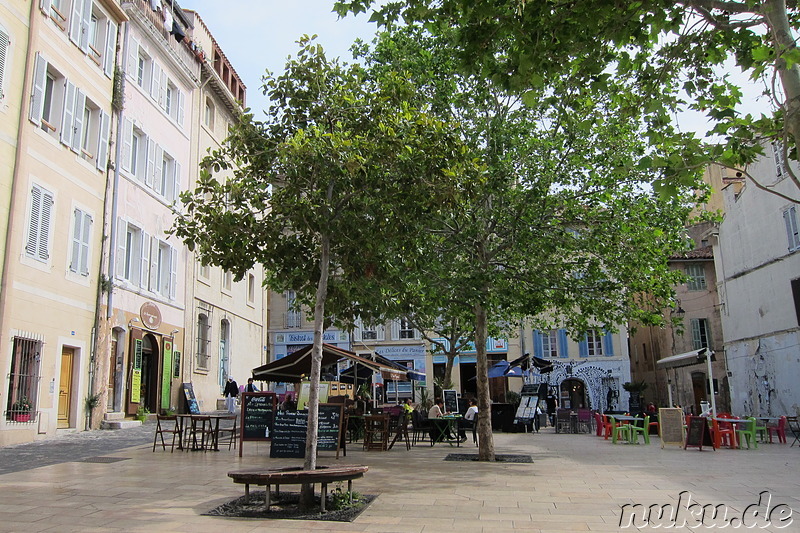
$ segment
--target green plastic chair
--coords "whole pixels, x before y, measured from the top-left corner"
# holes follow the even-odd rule
[[[650,444],[649,433],[649,421],[650,417],[649,415],[644,418],[643,427],[640,427],[634,424],[630,424],[630,441],[633,443],[638,443],[638,433],[643,435],[645,444]]]
[[[622,425],[618,425],[614,417],[609,415],[609,419],[611,423],[612,433],[612,444],[616,444],[619,438],[625,438],[626,440],[630,440],[630,425],[626,424]]]
[[[742,449],[742,437],[745,437],[747,441],[747,448],[750,449],[750,444],[752,440],[754,449],[757,449],[757,435],[756,426],[757,420],[753,417],[747,417],[747,423],[743,424],[738,424],[739,428],[737,430],[738,445],[739,449]]]
[[[762,443],[766,442],[768,430],[767,429],[766,423],[763,425],[758,425],[758,420],[756,423],[755,430],[757,435],[759,436]]]

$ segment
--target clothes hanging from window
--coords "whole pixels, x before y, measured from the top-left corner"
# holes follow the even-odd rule
[[[170,10],[165,8],[164,13],[164,17],[165,19],[164,26],[171,34],[174,27],[174,22],[172,14]]]
[[[185,34],[183,30],[178,24],[178,23],[173,21],[172,28],[171,32],[170,33],[174,35],[176,41],[181,42],[182,42],[185,37]]]

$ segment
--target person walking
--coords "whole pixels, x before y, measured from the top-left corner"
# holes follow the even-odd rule
[[[247,384],[244,390],[246,392],[259,392],[259,391],[258,387],[252,382],[254,381],[252,377],[247,379]]]
[[[232,414],[236,412],[236,397],[238,396],[239,392],[238,386],[236,382],[232,377],[233,376],[228,376],[228,380],[225,386],[223,394],[226,400],[227,411]]]

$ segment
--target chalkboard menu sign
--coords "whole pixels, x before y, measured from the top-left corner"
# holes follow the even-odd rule
[[[240,439],[242,443],[246,441],[263,441],[270,440],[274,431],[273,425],[276,401],[276,395],[272,392],[244,392],[240,394],[242,410],[241,417],[241,426]],[[242,456],[243,443],[240,447],[239,455]]]
[[[183,383],[182,386],[187,404],[187,409],[190,414],[200,414],[200,409],[193,389],[193,385],[190,381],[189,383]]]
[[[458,400],[457,391],[449,389],[447,390],[443,390],[443,398],[445,409],[447,413],[459,413],[458,404]]]
[[[271,446],[270,457],[275,458],[304,458],[305,454],[308,411],[282,411],[276,414]],[[341,437],[341,427],[343,404],[319,404],[317,443],[317,449],[325,451],[336,451],[338,459]]]
[[[661,442],[661,448],[663,449],[665,445],[672,444],[680,446],[684,446],[684,416],[682,410],[678,408],[659,408],[658,412],[659,434]]]
[[[689,417],[687,434],[684,449],[691,447],[698,447],[702,451],[702,446],[711,446],[713,450],[713,442],[711,437],[707,419],[704,417]]]

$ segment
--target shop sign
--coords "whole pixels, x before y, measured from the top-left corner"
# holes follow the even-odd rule
[[[143,324],[147,329],[156,330],[161,326],[162,318],[159,308],[152,302],[145,302],[140,309],[140,316]]]
[[[140,403],[141,399],[141,370],[135,369],[132,374],[131,385],[131,403]]]

